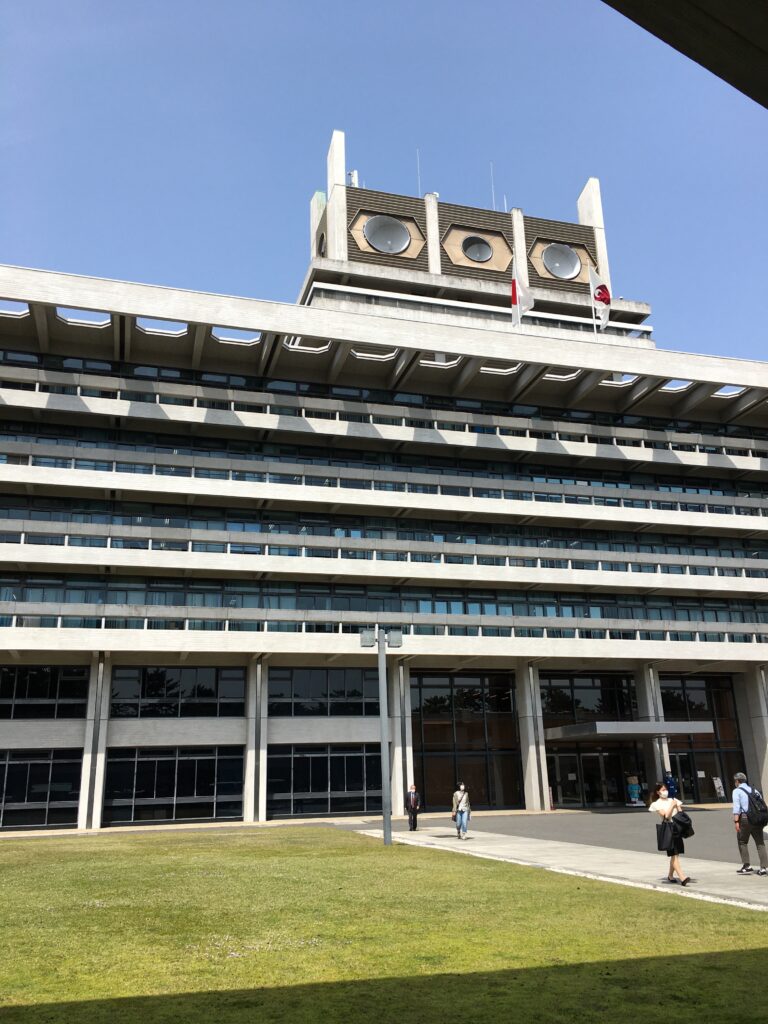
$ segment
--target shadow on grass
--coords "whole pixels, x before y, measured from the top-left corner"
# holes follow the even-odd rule
[[[493,1024],[515,1020],[552,1024],[653,1024],[666,1020],[681,1022],[706,1020],[708,1024],[735,1020],[734,993],[754,991],[754,980],[765,966],[766,948],[676,957],[643,958],[556,966],[557,950],[553,950],[553,967],[469,974],[415,974],[404,977],[297,985],[289,987],[117,998],[0,1008],[1,1024],[178,1024],[269,1024],[273,1022],[340,1024],[366,1022],[406,1024],[427,1024],[455,1020]],[[254,980],[258,977],[258,965],[254,963]]]

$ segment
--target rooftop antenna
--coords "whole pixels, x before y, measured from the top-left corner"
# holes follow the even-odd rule
[[[491,187],[492,207],[495,212],[496,209],[495,193],[494,174],[494,169],[493,160],[490,163],[490,175]]]
[[[422,194],[421,187],[420,160],[420,152],[418,148],[416,150],[416,160],[417,182],[417,194],[420,198]]]
[[[506,213],[508,212],[507,199],[506,194],[503,194],[503,204],[504,212]]]
[[[357,170],[351,170],[347,172],[348,187],[358,188],[359,187],[358,183],[359,177]]]

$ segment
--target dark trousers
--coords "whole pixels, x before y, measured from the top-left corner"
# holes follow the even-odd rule
[[[417,830],[417,817],[420,809],[407,808],[408,814],[409,830],[413,831]]]
[[[768,853],[766,849],[763,828],[751,825],[746,814],[740,814],[738,837],[738,847],[743,866],[749,866],[750,858],[748,845],[750,837],[754,839],[758,852],[760,867],[768,870]]]

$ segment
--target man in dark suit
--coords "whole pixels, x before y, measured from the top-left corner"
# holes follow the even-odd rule
[[[417,831],[417,816],[421,806],[420,794],[416,790],[415,784],[411,784],[405,799],[405,810],[408,816],[409,824],[409,831]]]

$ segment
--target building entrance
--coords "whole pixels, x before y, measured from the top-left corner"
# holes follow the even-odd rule
[[[692,761],[692,754],[683,752],[679,753],[670,752],[670,756],[672,777],[676,780],[678,788],[678,797],[683,803],[698,802],[698,789]]]
[[[553,753],[547,756],[549,780],[555,807],[575,807],[583,806],[598,807],[625,803],[624,780],[621,758],[618,753],[599,751],[595,752]]]

